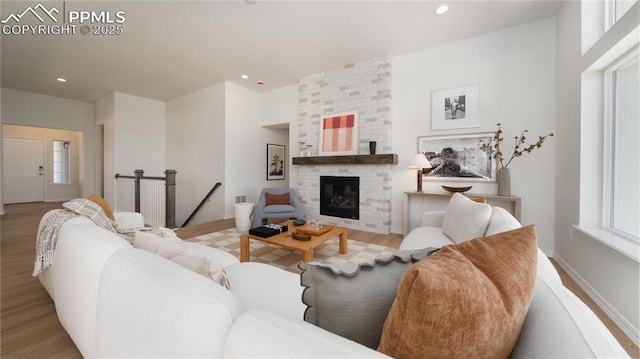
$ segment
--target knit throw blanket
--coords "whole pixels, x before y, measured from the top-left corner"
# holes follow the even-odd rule
[[[33,277],[37,276],[45,269],[53,264],[56,245],[61,226],[69,219],[79,216],[83,216],[88,218],[93,221],[96,225],[119,235],[126,239],[126,237],[120,234],[117,229],[114,221],[107,217],[102,208],[96,203],[86,199],[74,199],[63,204],[63,209],[53,210],[49,212],[43,217],[37,234],[36,247],[36,259],[34,265]]]

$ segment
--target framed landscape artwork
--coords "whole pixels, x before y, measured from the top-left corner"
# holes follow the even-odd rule
[[[285,145],[267,144],[267,180],[285,180],[285,168],[284,164],[285,158]]]
[[[480,125],[478,110],[478,101],[479,85],[473,85],[465,87],[445,90],[433,91],[432,96],[432,130],[438,130],[457,129],[479,127]]]
[[[358,111],[351,111],[351,112],[328,115],[323,117],[320,123],[319,144],[319,155],[331,156],[332,155],[353,155],[358,153]]]
[[[483,133],[463,135],[429,136],[418,137],[418,152],[423,153],[430,163],[432,168],[423,170],[425,179],[440,180],[495,181],[496,176],[495,164],[489,152],[481,149],[481,140],[487,143],[492,143],[494,132]]]

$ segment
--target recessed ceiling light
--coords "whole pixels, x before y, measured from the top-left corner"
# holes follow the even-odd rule
[[[62,82],[66,82],[67,80],[63,78],[59,77],[58,76],[57,81]]]
[[[242,74],[241,77],[243,79],[248,79],[249,76],[245,74]]]
[[[447,12],[448,10],[448,6],[443,4],[443,5],[438,6],[435,10],[435,14],[441,15]]]

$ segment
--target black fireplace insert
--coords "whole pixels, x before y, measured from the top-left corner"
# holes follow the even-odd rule
[[[359,219],[359,177],[335,176],[320,176],[320,214],[330,216],[353,219]]]

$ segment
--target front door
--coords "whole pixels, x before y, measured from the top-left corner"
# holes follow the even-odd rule
[[[6,204],[44,201],[44,160],[43,141],[35,139],[3,138],[3,157],[2,161],[3,169],[3,199]]]

